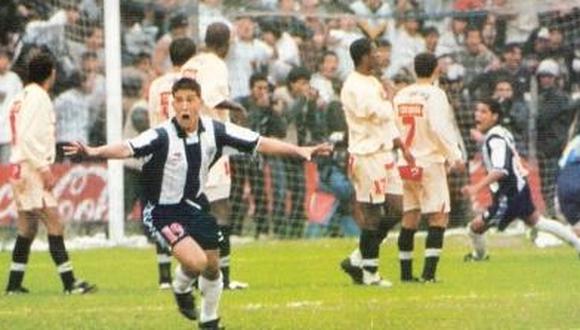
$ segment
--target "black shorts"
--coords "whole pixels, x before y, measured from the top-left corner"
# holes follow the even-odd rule
[[[154,205],[150,204],[145,207],[143,211],[143,222],[150,235],[164,247],[172,247],[181,240],[188,236],[192,237],[204,250],[217,250],[221,236],[216,220],[211,214],[185,203],[172,205]]]
[[[533,203],[529,186],[526,184],[522,190],[509,196],[505,194],[494,195],[493,199],[493,203],[486,211],[483,216],[484,221],[488,227],[495,226],[502,232],[514,219],[519,218],[524,220],[534,213],[535,207]]]
[[[561,170],[558,177],[557,184],[557,192],[560,208],[567,221],[572,225],[574,225],[580,221],[580,164],[572,164]]]

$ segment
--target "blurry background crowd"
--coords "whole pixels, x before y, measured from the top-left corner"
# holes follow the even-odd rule
[[[323,233],[330,235],[354,234],[348,202],[351,192],[344,171],[345,155],[341,136],[347,130],[339,98],[341,84],[353,67],[348,50],[352,41],[364,36],[375,40],[380,68],[376,73],[388,90],[396,90],[414,81],[412,59],[417,53],[428,51],[440,59],[442,74],[439,84],[448,93],[473,171],[477,168],[477,141],[481,138],[473,129],[473,102],[479,98],[492,97],[500,100],[505,116],[502,123],[514,132],[518,149],[531,167],[539,169],[541,191],[548,215],[554,215],[554,184],[558,159],[569,136],[576,132],[580,93],[580,5],[578,1],[498,0],[255,0],[248,1],[223,0],[126,0],[121,2],[123,110],[127,137],[148,128],[146,99],[150,81],[171,69],[168,44],[178,37],[191,37],[202,50],[205,31],[209,24],[219,21],[231,26],[232,38],[227,61],[232,96],[246,107],[249,115],[243,124],[261,133],[304,145],[330,140],[339,144],[334,157],[317,160],[317,175],[311,176],[307,165],[284,159],[253,159],[239,155],[232,159],[234,182],[232,194],[234,233],[241,234],[249,217],[253,234],[272,233],[284,237],[313,233],[307,222],[309,204],[305,202],[307,180],[314,181],[315,190],[328,192],[336,197],[328,219],[322,221]],[[25,63],[29,55],[42,49],[50,51],[58,60],[58,81],[52,92],[57,116],[57,143],[62,144],[76,140],[93,144],[105,143],[106,98],[103,0],[6,0],[0,3],[0,162],[8,162],[10,138],[7,103],[26,81]],[[468,173],[450,177],[453,203],[451,225],[463,225],[470,217],[472,203],[459,195],[459,188],[468,181]],[[128,214],[138,191],[129,179],[126,193]],[[128,173],[136,169],[127,163]]]

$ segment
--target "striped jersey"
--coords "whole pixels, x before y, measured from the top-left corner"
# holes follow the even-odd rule
[[[252,131],[230,123],[222,123],[207,117],[200,117],[197,132],[187,134],[180,129],[175,118],[144,132],[127,142],[133,153],[133,157],[145,158],[142,173],[145,202],[161,205],[177,204],[188,200],[201,208],[205,209],[209,206],[204,191],[210,167],[223,155],[234,153],[238,151],[251,153],[255,151],[259,143],[260,135]]]
[[[482,153],[484,162],[487,172],[494,170],[500,171],[506,175],[498,181],[491,184],[490,188],[493,194],[504,194],[509,195],[521,191],[527,183],[526,177],[528,173],[521,162],[520,157],[516,149],[513,135],[506,129],[500,125],[496,125],[489,130],[486,134],[482,146]]]

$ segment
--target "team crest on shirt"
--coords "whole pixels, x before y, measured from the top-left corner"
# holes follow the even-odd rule
[[[181,152],[173,152],[169,157],[168,161],[172,163],[176,163],[180,161],[182,161],[181,160],[183,156]]]

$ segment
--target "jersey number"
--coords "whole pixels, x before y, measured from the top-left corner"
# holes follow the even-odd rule
[[[15,145],[17,141],[16,122],[16,117],[21,108],[21,101],[17,101],[15,102],[14,102],[9,112],[9,117],[10,127],[12,135],[12,145]]]
[[[410,126],[404,141],[405,145],[405,146],[409,147],[412,143],[414,138],[416,126],[415,118],[412,116],[403,116],[402,119],[403,124],[406,125]]]

